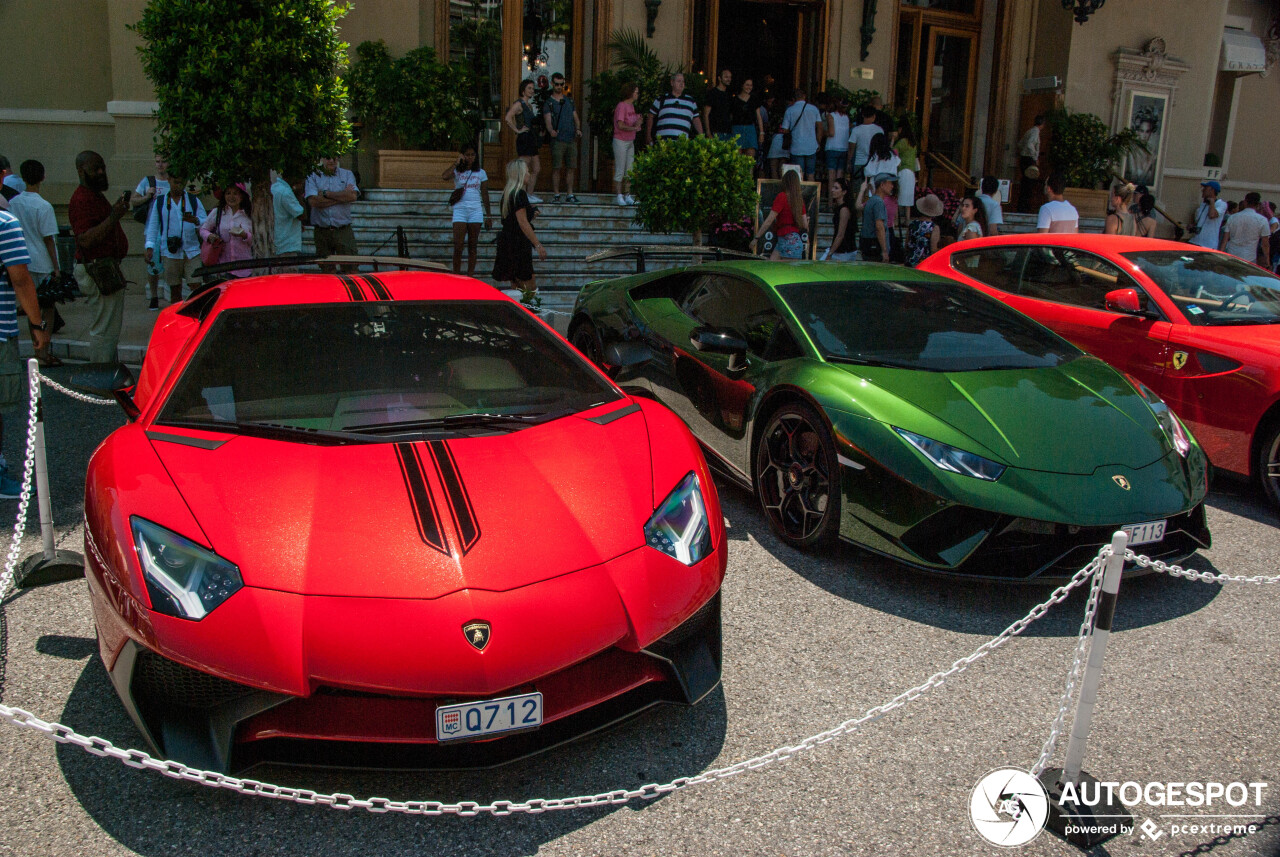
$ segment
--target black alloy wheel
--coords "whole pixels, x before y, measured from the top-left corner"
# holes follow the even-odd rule
[[[837,457],[833,441],[820,416],[808,405],[798,402],[785,404],[771,415],[756,445],[756,493],[772,528],[785,541],[796,548],[809,548],[822,543],[834,541],[839,529],[840,493]]]
[[[1256,470],[1267,498],[1274,508],[1280,508],[1280,420],[1272,420],[1263,429],[1263,438],[1258,447],[1258,455],[1256,463]]]
[[[570,334],[570,343],[584,356],[598,367],[603,368],[603,348],[600,336],[592,322],[584,320],[575,324]]]

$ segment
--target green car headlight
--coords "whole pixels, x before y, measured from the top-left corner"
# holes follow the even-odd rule
[[[645,540],[647,545],[671,556],[686,565],[692,565],[703,559],[711,553],[712,543],[708,515],[696,474],[690,471],[659,506],[644,527]]]
[[[131,521],[135,544],[153,609],[162,614],[198,621],[244,586],[237,566],[178,534],[145,519],[134,516]]]
[[[894,427],[895,431],[904,439],[918,450],[940,469],[972,477],[986,481],[996,481],[1005,469],[1005,465],[990,460],[975,454],[900,428]]]
[[[1140,381],[1130,378],[1138,392],[1146,401],[1169,441],[1182,458],[1186,458],[1190,452],[1191,442],[1187,433],[1180,420],[1172,412],[1161,397]]]

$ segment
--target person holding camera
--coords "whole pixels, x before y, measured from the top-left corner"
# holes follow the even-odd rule
[[[1221,241],[1221,231],[1228,212],[1228,207],[1225,201],[1218,198],[1221,191],[1221,184],[1213,180],[1208,180],[1201,183],[1202,200],[1194,215],[1193,224],[1189,229],[1190,235],[1189,242],[1195,245],[1214,250],[1219,249]]]
[[[196,194],[184,190],[184,179],[170,176],[170,190],[158,196],[151,207],[145,231],[145,257],[150,268],[158,258],[161,263],[169,293],[169,303],[181,302],[184,279],[189,284],[195,282],[194,272],[201,266],[199,228],[207,213]],[[159,297],[153,294],[149,303],[149,310],[159,310]]]
[[[443,180],[454,180],[454,189],[449,199],[452,210],[453,273],[460,275],[464,238],[468,249],[468,276],[474,276],[477,264],[477,249],[481,225],[488,229],[491,213],[487,186],[487,172],[478,166],[475,144],[467,143],[461,147],[458,160],[441,175]]]
[[[119,263],[128,253],[128,240],[119,222],[130,212],[131,191],[127,190],[112,204],[105,195],[109,182],[104,159],[94,151],[86,150],[78,154],[75,161],[80,183],[73,193],[68,208],[68,218],[76,239],[77,253],[76,279],[88,300],[93,316],[88,333],[89,340],[88,355],[90,363],[117,363],[117,349],[123,317],[123,302],[126,283]]]

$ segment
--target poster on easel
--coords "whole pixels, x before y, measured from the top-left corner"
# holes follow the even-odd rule
[[[818,223],[821,183],[801,181],[801,195],[808,217],[809,229],[801,231],[801,238],[804,243],[802,259],[816,259],[816,241],[814,237]],[[778,195],[783,193],[783,183],[781,179],[757,179],[757,189],[758,197],[753,230],[758,234],[762,223],[766,220]],[[759,237],[756,249],[758,254],[766,257],[770,256],[777,242],[777,234],[772,226],[769,231]]]

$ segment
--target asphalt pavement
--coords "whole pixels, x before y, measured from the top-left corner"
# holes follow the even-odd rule
[[[726,780],[623,806],[500,818],[427,818],[303,806],[223,792],[131,769],[0,721],[0,855],[416,855],[941,855],[972,854],[1068,855],[1080,852],[1048,833],[1012,852],[985,844],[969,822],[969,792],[986,772],[1000,766],[1030,767],[1038,755],[1058,703],[1085,604],[1078,592],[1004,648],[919,700],[810,753]],[[731,540],[724,599],[724,684],[696,708],[658,708],[615,729],[511,766],[475,773],[353,773],[283,768],[257,769],[251,776],[279,784],[393,799],[490,800],[563,797],[662,782],[755,756],[819,732],[890,699],[977,648],[1048,595],[1047,588],[960,582],[913,573],[850,548],[805,555],[774,539],[751,497],[722,483],[720,492]],[[1267,782],[1261,807],[1135,808],[1136,820],[1153,819],[1161,835],[1153,842],[1136,832],[1111,841],[1094,854],[1280,855],[1280,704],[1275,690],[1280,664],[1280,586],[1218,585],[1152,576],[1124,580],[1084,768],[1102,780]],[[7,603],[8,656],[0,689],[3,701],[131,748],[143,744],[112,690],[99,657],[85,583],[76,581],[12,595]],[[83,478],[91,450],[124,419],[117,408],[86,405],[49,392],[46,413],[55,526],[60,547],[82,551]],[[1208,506],[1215,545],[1188,565],[1235,575],[1280,572],[1277,517],[1251,488],[1220,480]],[[1223,822],[1207,814],[1255,814],[1256,833],[1223,837],[1168,832],[1173,824]],[[21,459],[23,413],[5,413],[4,449],[11,464]],[[40,549],[34,506],[22,545],[24,555]],[[17,502],[0,500],[0,516],[11,517]],[[51,373],[64,382],[74,371],[68,366]]]

